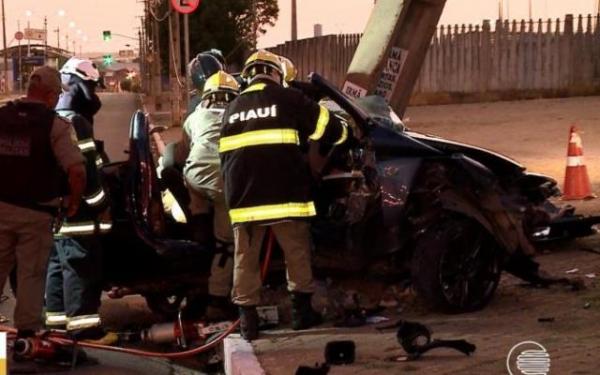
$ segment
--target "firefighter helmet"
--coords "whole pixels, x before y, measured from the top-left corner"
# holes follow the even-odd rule
[[[288,58],[283,56],[280,56],[280,58],[282,65],[284,73],[284,78],[285,82],[289,82],[293,81],[297,78],[298,72],[297,68],[295,66],[292,61]]]
[[[204,51],[201,53],[208,54],[214,57],[224,66],[226,65],[225,57],[224,56],[221,50],[214,48],[212,48],[212,49]]]
[[[70,75],[74,75],[79,77],[85,81],[89,81],[98,82],[100,78],[100,74],[95,64],[91,60],[83,58],[71,57],[62,67],[60,70],[60,74]]]
[[[279,56],[271,52],[264,50],[258,50],[247,59],[241,73],[242,78],[251,79],[257,78],[257,76],[269,76],[273,71],[277,72],[283,80],[284,74],[282,63]]]
[[[219,71],[208,78],[205,83],[202,98],[204,100],[210,96],[219,93],[232,94],[234,96],[238,96],[239,94],[240,87],[235,78],[229,74],[223,71]]]
[[[211,54],[203,52],[197,55],[194,59],[192,59],[188,65],[188,71],[190,75],[193,87],[202,92],[207,79],[216,73],[224,69],[223,65],[219,61],[218,59]]]

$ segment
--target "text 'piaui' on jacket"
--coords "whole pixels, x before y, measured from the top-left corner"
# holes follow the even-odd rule
[[[348,125],[343,119],[330,113],[328,109],[309,99],[298,90],[286,88],[266,80],[251,85],[235,100],[227,108],[224,116],[219,148],[224,179],[224,190],[229,207],[232,224],[276,221],[289,218],[301,219],[317,215],[311,196],[311,175],[305,156],[310,141],[320,142],[332,145],[342,145],[349,137]]]

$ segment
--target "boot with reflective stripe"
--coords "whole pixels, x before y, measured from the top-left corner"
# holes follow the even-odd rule
[[[320,314],[313,310],[311,303],[312,294],[296,292],[291,293],[292,309],[292,328],[295,330],[301,330],[310,328],[322,324],[322,318]]]
[[[67,321],[68,323],[67,317],[65,312],[46,312],[46,317],[45,324],[47,328],[54,329],[66,329]]]
[[[259,319],[257,311],[255,306],[239,306],[240,320],[240,327],[241,335],[248,341],[252,341],[258,338]]]

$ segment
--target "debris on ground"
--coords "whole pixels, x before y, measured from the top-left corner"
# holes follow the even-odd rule
[[[295,374],[296,375],[326,375],[329,373],[330,367],[326,364],[321,364],[323,365],[316,364],[315,367],[301,366],[299,366]]]
[[[556,321],[554,317],[540,317],[539,319],[538,317],[538,322],[543,323],[548,323]]]
[[[566,274],[574,274],[579,272],[579,269],[578,268],[575,268],[565,271]]]
[[[356,355],[356,346],[353,340],[341,340],[339,341],[331,341],[326,344],[325,351],[325,360],[328,365],[343,365],[350,364],[354,363]]]
[[[396,356],[390,359],[397,362],[406,361],[417,360],[424,354],[432,349],[441,348],[448,348],[456,350],[468,356],[475,352],[477,346],[463,339],[456,340],[440,339],[432,339],[430,329],[421,323],[401,320],[392,326],[382,327],[378,329],[386,329],[394,327],[398,327],[397,334],[397,339],[400,344],[407,355],[400,356]]]

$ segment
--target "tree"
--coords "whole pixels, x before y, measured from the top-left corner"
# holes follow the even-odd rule
[[[278,17],[279,11],[277,0],[204,0],[198,10],[191,14],[189,18],[190,28],[190,49],[192,58],[199,52],[213,48],[221,49],[229,64],[239,68],[249,53],[256,48],[258,36],[266,32],[266,26],[273,26]],[[162,66],[168,70],[168,20],[161,22],[160,37]],[[165,14],[169,1],[163,1],[157,10],[158,15]]]

